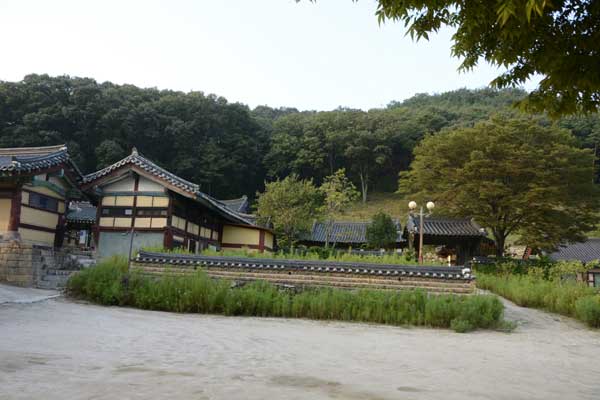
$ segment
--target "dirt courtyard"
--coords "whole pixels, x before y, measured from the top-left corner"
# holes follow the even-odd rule
[[[590,330],[572,320],[507,304],[507,318],[519,322],[514,333],[482,332],[459,334],[450,331],[297,320],[246,318],[178,314],[103,307],[73,302],[61,297],[44,299],[37,294],[31,302],[14,300],[11,293],[4,302],[0,286],[0,352],[0,399],[357,399],[600,399],[600,331]]]

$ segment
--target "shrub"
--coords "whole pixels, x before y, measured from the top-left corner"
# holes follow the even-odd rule
[[[353,291],[336,289],[309,289],[298,293],[282,290],[269,283],[260,281],[249,283],[241,287],[233,287],[229,281],[212,279],[202,270],[190,275],[151,277],[126,273],[126,260],[114,259],[76,274],[68,281],[68,295],[107,305],[123,305],[152,310],[250,316],[307,318],[321,320],[335,320],[400,325],[412,325],[454,329],[461,332],[482,328],[493,328],[502,326],[503,306],[496,296],[431,295],[422,290],[392,291],[364,290]]]
[[[67,293],[73,297],[82,298],[104,305],[123,305],[125,302],[125,288],[123,282],[127,268],[127,260],[122,257],[114,257],[100,263],[96,267],[85,269],[73,275],[69,280],[66,287]]]
[[[575,304],[576,312],[578,318],[585,322],[590,326],[600,328],[600,296],[596,295],[597,296],[589,296],[583,297],[577,300]]]
[[[460,333],[464,333],[469,332],[475,329],[475,328],[471,322],[461,319],[453,319],[451,325],[451,329],[452,329],[456,332]]]
[[[543,279],[533,275],[495,275],[479,273],[476,281],[478,287],[489,290],[510,300],[521,306],[541,309],[580,319],[594,327],[594,306],[591,300],[582,300],[589,298],[597,298],[595,289],[574,281],[562,281],[557,274],[554,280]]]

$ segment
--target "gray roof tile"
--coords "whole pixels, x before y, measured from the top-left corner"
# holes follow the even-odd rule
[[[83,183],[89,183],[109,174],[114,171],[128,164],[131,164],[137,166],[151,174],[163,179],[175,186],[183,190],[191,193],[195,193],[199,191],[199,186],[184,179],[166,170],[149,160],[139,154],[134,147],[131,154],[123,159],[103,169],[84,176]]]
[[[97,208],[88,202],[71,202],[66,217],[67,221],[71,222],[86,223],[95,223],[96,217],[96,212]]]
[[[245,194],[244,196],[240,197],[242,198],[223,200],[219,200],[223,205],[232,210],[236,212],[243,213],[247,213],[249,205],[248,198]]]
[[[561,261],[578,260],[584,262],[592,262],[590,261],[600,260],[600,238],[591,238],[583,242],[566,244],[562,245],[554,252],[549,255],[550,258],[555,261]]]
[[[362,244],[367,242],[366,235],[367,228],[371,222],[352,222],[334,221],[331,227],[331,231],[329,235],[329,242]],[[310,234],[305,240],[313,242],[320,242],[325,243],[327,234],[327,222],[317,222],[313,224],[313,226]],[[396,220],[397,229],[399,232],[397,242],[403,241],[400,225]]]
[[[66,145],[57,145],[55,146],[35,147],[13,148],[0,148],[0,175],[10,175],[22,173],[33,173],[62,164],[69,164],[69,167],[73,169],[78,176],[81,176],[79,169],[70,159]]]
[[[486,230],[482,228],[472,220],[467,218],[452,218],[432,216],[425,216],[423,222],[423,231],[424,235],[443,236],[458,236],[479,237],[483,237],[487,236]],[[408,218],[406,226],[407,231],[410,232],[419,233],[419,217],[410,215]]]

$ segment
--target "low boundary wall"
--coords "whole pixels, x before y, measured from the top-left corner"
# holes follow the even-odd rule
[[[279,285],[299,287],[332,287],[352,289],[367,288],[395,290],[421,288],[431,292],[468,294],[474,292],[474,281],[468,268],[454,267],[410,266],[384,264],[319,261],[306,261],[250,258],[216,257],[155,253],[141,251],[132,262],[132,270],[148,275],[183,275],[202,270],[212,277],[229,279],[236,282],[263,280]]]

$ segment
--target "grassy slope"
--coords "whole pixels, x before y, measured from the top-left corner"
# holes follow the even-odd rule
[[[341,221],[369,221],[374,214],[380,211],[382,211],[388,214],[394,219],[399,219],[403,226],[404,225],[408,211],[408,207],[402,196],[394,193],[384,193],[380,192],[370,194],[367,203],[364,204],[360,201],[356,202],[345,212],[336,216],[336,220]]]

